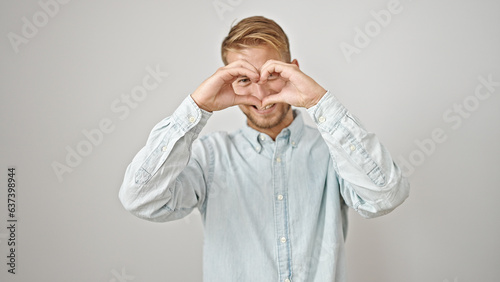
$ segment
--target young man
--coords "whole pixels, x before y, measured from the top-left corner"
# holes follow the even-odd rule
[[[344,106],[329,92],[300,70],[297,60],[291,60],[287,36],[274,21],[261,17],[251,17],[243,20],[232,28],[222,45],[222,56],[225,66],[220,68],[185,99],[172,115],[163,120],[154,127],[145,146],[135,157],[127,169],[119,195],[124,207],[138,217],[153,221],[169,221],[179,219],[187,215],[195,208],[199,208],[204,226],[204,281],[345,281],[345,265],[344,242],[347,224],[347,205],[366,218],[387,214],[409,197],[409,185],[387,151],[373,134],[366,131]],[[237,104],[247,117],[247,126],[233,133],[215,133],[197,138],[213,111],[221,110]],[[300,112],[292,110],[291,106],[306,108],[308,113],[317,124],[317,129],[304,125]]]

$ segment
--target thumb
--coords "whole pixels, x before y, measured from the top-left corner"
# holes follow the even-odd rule
[[[264,107],[271,104],[278,103],[287,103],[284,99],[282,94],[280,93],[276,93],[278,94],[274,94],[264,97],[264,99],[262,101],[262,106]]]
[[[240,104],[249,105],[254,105],[258,107],[259,109],[262,105],[262,101],[260,100],[256,97],[252,95],[236,95],[234,99],[234,104],[237,105],[242,105]]]

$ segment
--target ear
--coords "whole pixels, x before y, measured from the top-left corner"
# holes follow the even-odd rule
[[[291,64],[294,64],[298,66],[299,67],[300,67],[298,62],[297,59],[293,59],[291,62]]]

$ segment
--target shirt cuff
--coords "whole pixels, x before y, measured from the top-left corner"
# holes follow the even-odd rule
[[[339,121],[347,112],[347,110],[337,99],[330,91],[327,91],[316,105],[307,109],[307,111],[313,119],[319,128],[328,132],[331,132]]]
[[[172,116],[174,122],[178,125],[181,132],[186,133],[189,131],[197,135],[202,131],[212,113],[199,108],[190,95],[183,100],[183,101],[175,111]]]

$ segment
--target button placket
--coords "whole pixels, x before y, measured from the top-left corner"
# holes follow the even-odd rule
[[[275,208],[275,222],[277,239],[276,242],[278,245],[278,266],[281,279],[286,279],[290,277],[291,273],[291,261],[289,232],[288,209],[288,202],[286,197],[287,193],[287,185],[286,153],[289,148],[291,149],[289,141],[289,134],[284,133],[276,139],[275,143],[272,168],[273,166],[273,187],[275,198],[274,202]]]

